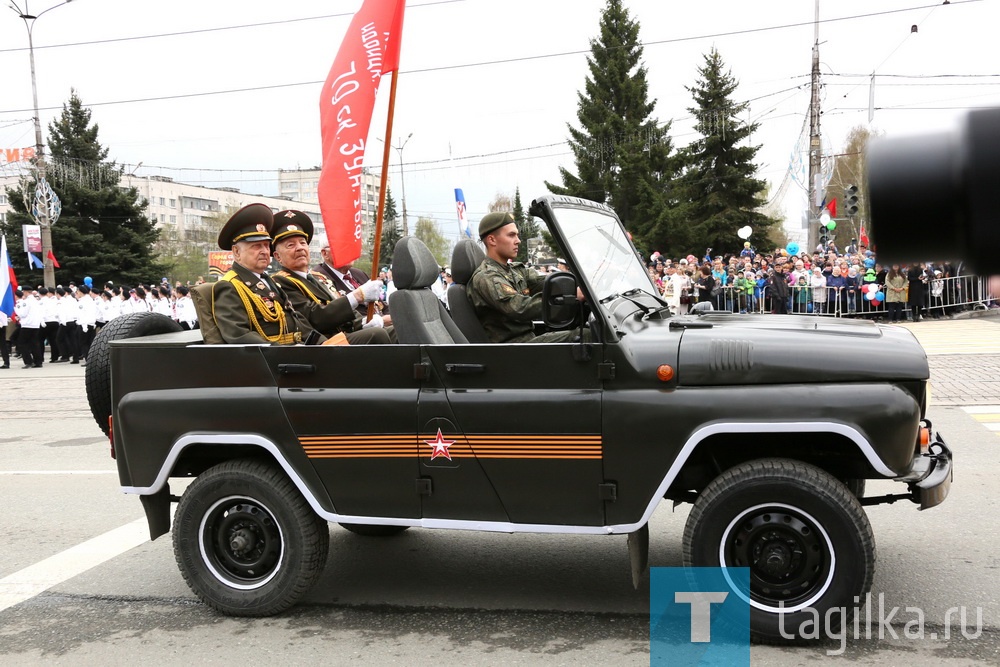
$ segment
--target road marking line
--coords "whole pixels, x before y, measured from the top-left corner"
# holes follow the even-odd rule
[[[118,470],[26,470],[22,471],[0,471],[0,475],[92,475],[117,474]]]
[[[0,612],[38,595],[46,590],[105,562],[149,540],[147,520],[142,518],[72,547],[12,574],[0,580]]]
[[[964,406],[962,409],[969,414],[987,414],[1000,413],[1000,406],[994,405],[985,405],[981,406]]]

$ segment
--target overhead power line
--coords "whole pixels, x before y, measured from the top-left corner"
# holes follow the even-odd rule
[[[321,85],[322,80],[239,88],[232,89],[89,103],[84,106],[89,107],[148,102],[229,94],[304,86]],[[408,70],[401,70],[401,74],[414,74],[528,61],[579,55],[592,52],[588,49],[459,64],[430,67]],[[207,29],[124,38],[58,45],[52,45],[48,47],[36,46],[35,49],[65,46],[79,46],[100,43],[181,35],[279,24],[344,16],[349,14],[333,14],[321,16]],[[786,29],[813,25],[814,21],[808,21],[681,37],[645,42],[642,46],[652,46]],[[860,19],[937,7],[936,3],[932,5],[925,5],[824,19],[819,23],[830,23]],[[465,1],[461,0],[440,0],[413,6],[418,7]],[[0,114],[32,112],[33,108],[0,110]],[[980,2],[984,0],[955,0],[951,5],[957,5]],[[39,108],[45,111],[60,110],[60,105]],[[0,53],[27,49],[0,49]]]

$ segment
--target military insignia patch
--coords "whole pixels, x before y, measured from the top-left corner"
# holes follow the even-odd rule
[[[260,232],[261,233],[267,233],[267,229],[265,225],[258,223],[256,226],[256,231]]]
[[[288,225],[286,228],[287,231],[297,231],[300,229],[295,225]]]
[[[257,289],[262,290],[266,288],[266,286],[263,281],[259,281],[256,286]]]
[[[501,289],[504,293],[509,294],[515,295],[519,293],[514,289],[514,288],[507,284],[502,284]]]

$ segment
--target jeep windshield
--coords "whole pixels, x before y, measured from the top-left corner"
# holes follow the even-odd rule
[[[556,212],[557,224],[568,247],[568,251],[575,260],[575,270],[580,274],[579,278],[588,283],[597,302],[607,302],[617,296],[637,296],[644,293],[653,296],[656,302],[648,305],[659,307],[663,305],[656,289],[620,223],[614,216],[599,210],[573,207],[557,207]]]

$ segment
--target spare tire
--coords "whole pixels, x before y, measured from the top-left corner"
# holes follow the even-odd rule
[[[115,340],[141,337],[150,335],[182,331],[182,327],[175,321],[161,314],[149,312],[140,312],[120,316],[107,323],[96,335],[88,352],[85,376],[85,382],[88,404],[98,425],[105,434],[109,433],[109,418],[112,413],[110,354],[109,342]]]

